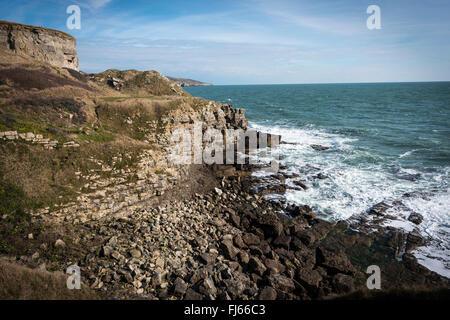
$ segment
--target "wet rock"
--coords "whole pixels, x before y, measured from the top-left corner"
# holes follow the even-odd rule
[[[401,258],[405,246],[406,238],[407,235],[401,230],[392,230],[387,234],[388,240],[386,241],[386,245],[391,248],[394,249],[394,254],[397,259]]]
[[[369,210],[369,214],[374,215],[381,216],[385,214],[385,213],[391,206],[384,202],[381,202],[376,204]]]
[[[312,146],[310,147],[317,151],[324,151],[330,149],[330,147],[314,144],[313,144],[309,146]]]
[[[421,214],[414,212],[413,213],[412,212],[408,218],[408,220],[418,225],[423,222],[423,216]]]
[[[296,206],[289,211],[289,214],[293,217],[303,216],[309,219],[315,218],[315,214],[311,207],[310,207],[307,205],[300,205]]]
[[[323,180],[321,179],[325,179],[329,177],[321,173],[320,173],[314,176],[313,177],[313,178]]]
[[[412,174],[405,172],[399,172],[394,175],[399,179],[411,181],[417,181],[421,176],[421,174],[420,173]]]
[[[407,234],[405,252],[410,253],[418,247],[425,245],[427,241],[426,240],[420,233],[417,229]]]
[[[303,181],[299,180],[295,181],[293,181],[293,184],[297,186],[300,186],[303,190],[307,190],[308,188]]]
[[[338,273],[338,272],[346,274],[352,274],[355,272],[355,268],[354,268],[346,254],[340,249],[327,248],[319,247],[317,250],[317,262],[318,264],[332,272]]]

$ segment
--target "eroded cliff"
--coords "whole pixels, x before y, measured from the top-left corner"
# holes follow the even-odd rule
[[[46,28],[26,25],[5,21],[0,21],[0,46],[5,47],[14,52],[22,55],[29,56],[37,60],[42,61],[54,66],[78,70],[78,57],[76,51],[76,40],[71,36],[63,32]]]

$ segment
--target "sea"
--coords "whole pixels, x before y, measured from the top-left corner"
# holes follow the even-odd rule
[[[427,246],[418,248],[413,253],[421,264],[433,271],[450,278],[450,82],[428,82],[424,83],[384,83],[261,85],[234,85],[184,88],[194,96],[231,104],[236,108],[245,108],[250,127],[265,132],[282,135],[281,141],[292,143],[280,145],[278,151],[281,163],[288,166],[290,171],[300,175],[309,189],[302,191],[288,190],[284,196],[289,202],[310,205],[321,218],[333,221],[351,218],[360,215],[367,215],[371,207],[379,202],[401,200],[403,205],[389,213],[397,218],[385,223],[409,231],[418,226],[421,233],[432,240]],[[420,213],[425,219],[417,226],[407,219],[410,212]],[[310,145],[318,145],[330,148],[323,151],[314,150]],[[326,179],[316,179],[320,172]]]

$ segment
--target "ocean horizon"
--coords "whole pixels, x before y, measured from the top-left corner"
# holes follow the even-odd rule
[[[216,84],[210,85],[215,87],[224,86],[277,86],[300,85],[335,85],[344,84],[342,85],[351,84],[357,85],[360,84],[403,84],[426,83],[445,83],[450,82],[450,80],[434,80],[430,81],[391,81],[369,82],[335,82],[301,83],[265,83],[259,84],[255,83],[243,84]],[[191,86],[187,88],[197,87],[195,86]]]

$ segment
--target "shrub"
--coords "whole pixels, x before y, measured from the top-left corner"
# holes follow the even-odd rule
[[[0,181],[0,213],[5,214],[14,215],[18,212],[18,216],[13,219],[15,219],[22,215],[23,211],[29,206],[30,202],[26,194],[23,189],[12,184],[4,181]]]

